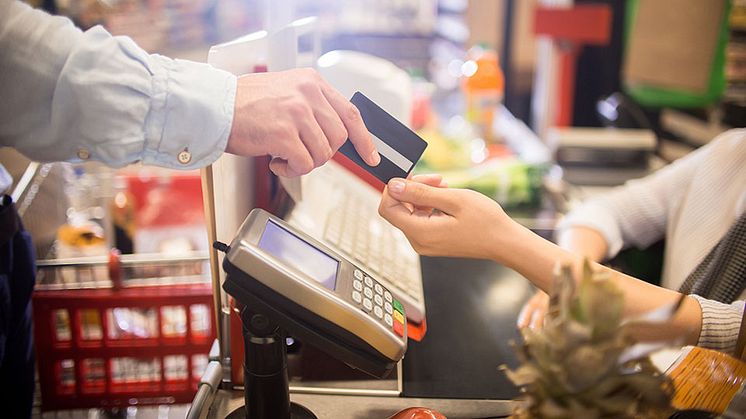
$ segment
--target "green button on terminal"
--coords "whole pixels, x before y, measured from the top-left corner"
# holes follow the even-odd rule
[[[393,308],[403,314],[405,313],[403,305],[397,300],[395,298],[393,301]]]

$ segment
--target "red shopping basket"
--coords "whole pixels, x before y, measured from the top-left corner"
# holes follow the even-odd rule
[[[212,292],[209,284],[182,284],[114,289],[41,290],[34,293],[33,303],[37,361],[42,400],[42,410],[178,403],[189,403],[193,399],[199,378],[207,362],[207,355],[215,338]]]

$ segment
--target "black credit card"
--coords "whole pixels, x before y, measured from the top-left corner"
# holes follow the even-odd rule
[[[428,145],[424,140],[360,92],[356,92],[350,100],[360,111],[363,120],[372,137],[381,158],[380,164],[376,166],[370,166],[364,162],[355,149],[349,139],[345,142],[339,150],[345,156],[380,180],[385,183],[395,177],[406,178],[412,170]]]

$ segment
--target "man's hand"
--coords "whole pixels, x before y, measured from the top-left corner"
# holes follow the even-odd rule
[[[297,176],[305,174],[329,160],[343,143],[349,138],[362,158],[370,165],[376,166],[380,161],[380,157],[356,107],[333,88],[314,69],[296,69],[287,71],[249,74],[238,78],[233,123],[226,150],[233,154],[252,156],[271,155],[270,169],[276,174],[282,176]]]
[[[508,217],[496,202],[475,191],[460,189],[449,189],[433,186],[434,181],[422,179],[405,180],[397,178],[390,181],[384,191],[379,208],[380,215],[396,227],[403,231],[415,250],[422,255],[435,256],[447,256],[492,259],[502,259],[501,253],[511,251],[500,244],[504,243],[502,237],[509,237],[518,225]]]

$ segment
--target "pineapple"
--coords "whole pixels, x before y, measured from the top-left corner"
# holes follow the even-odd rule
[[[624,301],[622,292],[601,273],[594,273],[586,260],[583,269],[583,276],[577,288],[569,267],[559,268],[555,274],[554,287],[544,328],[540,330],[525,328],[521,331],[524,343],[516,348],[522,365],[514,370],[502,366],[509,379],[523,390],[526,403],[520,404],[514,413],[515,418],[614,418],[667,417],[673,412],[670,406],[673,391],[672,383],[653,366],[648,356],[651,351],[663,345],[636,344],[629,335],[627,325],[631,323],[622,318]],[[632,321],[638,324],[645,321],[657,322],[667,320],[680,305],[681,301]]]

